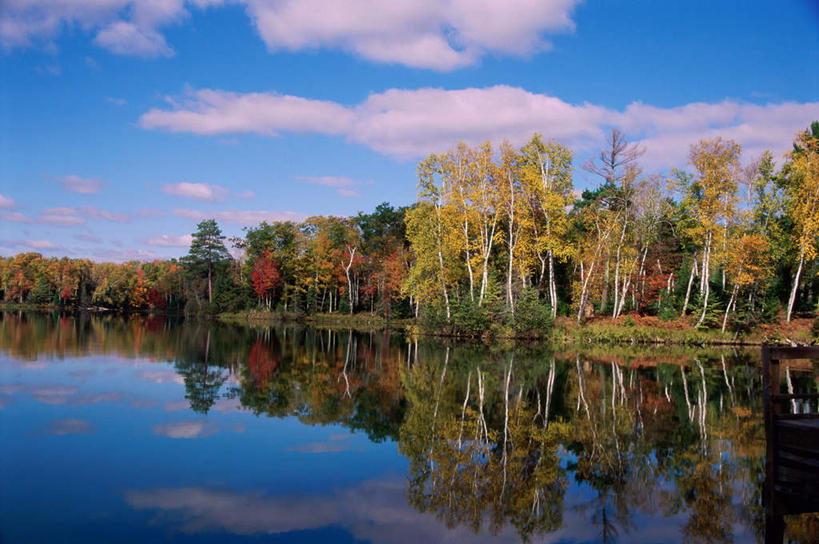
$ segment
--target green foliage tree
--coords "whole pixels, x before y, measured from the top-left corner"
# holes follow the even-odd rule
[[[196,230],[192,235],[192,240],[188,255],[182,259],[191,274],[198,276],[206,274],[207,278],[207,288],[208,302],[213,303],[213,278],[214,270],[218,270],[231,259],[224,243],[225,238],[215,219],[209,219],[201,222],[197,225]]]

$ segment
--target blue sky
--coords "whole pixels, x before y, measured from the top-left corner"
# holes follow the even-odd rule
[[[201,218],[216,217],[229,236],[260,221],[368,211],[384,200],[401,206],[414,201],[417,159],[465,140],[521,143],[536,131],[571,146],[580,158],[601,146],[606,132],[615,126],[646,147],[645,171],[662,171],[685,165],[688,146],[699,138],[721,135],[741,142],[747,159],[768,148],[781,157],[795,132],[819,117],[819,12],[816,1],[625,1],[523,0],[371,1],[163,0],[4,0],[0,16],[0,255],[35,249],[47,255],[87,256],[97,260],[147,259],[185,254],[187,236]],[[574,184],[581,188],[595,181],[578,168]]]

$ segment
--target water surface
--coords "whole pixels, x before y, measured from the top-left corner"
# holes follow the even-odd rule
[[[386,331],[367,333],[298,327],[250,328],[213,322],[172,320],[162,317],[74,316],[5,313],[0,326],[0,538],[9,542],[147,542],[229,541],[414,543],[419,542],[760,542],[763,529],[761,499],[764,459],[758,356],[754,351],[603,347],[580,351],[539,346],[460,344],[411,339]],[[790,379],[799,386],[816,380],[812,373],[794,370]]]

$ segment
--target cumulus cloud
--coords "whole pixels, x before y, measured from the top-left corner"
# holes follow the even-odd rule
[[[269,50],[299,50],[321,48],[342,49],[369,60],[437,70],[449,70],[476,63],[487,53],[526,55],[549,49],[551,45],[544,34],[573,31],[572,11],[579,0],[544,0],[537,2],[525,0],[488,0],[477,2],[466,0],[394,0],[390,2],[374,2],[370,0],[355,0],[344,2],[326,2],[319,0],[272,2],[261,0],[245,0],[246,10]]]
[[[136,212],[136,215],[142,218],[156,218],[165,217],[165,212],[159,209],[151,208],[144,208],[146,209],[141,209]]]
[[[767,148],[778,154],[787,150],[794,134],[805,127],[806,119],[819,118],[819,102],[801,103],[794,102],[755,104],[726,100],[714,103],[696,103],[668,108],[661,108],[635,102],[620,110],[589,103],[572,104],[555,97],[531,92],[521,88],[500,85],[492,87],[451,90],[428,88],[413,90],[393,89],[371,95],[360,104],[351,106],[302,98],[260,93],[240,94],[215,90],[191,91],[186,98],[166,110],[153,109],[141,116],[142,127],[207,135],[238,133],[276,134],[280,132],[306,132],[341,136],[386,155],[401,159],[410,159],[446,149],[461,141],[474,145],[487,140],[498,142],[507,139],[519,146],[535,132],[568,145],[580,153],[591,151],[602,145],[605,133],[615,127],[623,129],[631,139],[642,143],[647,150],[643,163],[652,169],[685,164],[689,145],[700,139],[720,135],[737,140],[751,156]],[[312,178],[313,182],[343,183],[343,178]],[[295,105],[294,115],[288,115],[289,104]],[[315,121],[326,116],[330,123]]]
[[[152,251],[143,249],[131,250],[121,250],[106,248],[101,248],[92,251],[92,255],[95,259],[110,262],[141,261],[150,261],[159,258],[160,255]],[[123,246],[122,242],[118,241],[112,241],[111,243],[118,246]]]
[[[267,535],[319,529],[330,526],[340,527],[349,532],[356,540],[397,544],[406,544],[420,542],[484,542],[489,536],[485,530],[476,534],[470,528],[460,525],[450,529],[433,515],[420,513],[407,504],[405,478],[389,477],[384,479],[363,482],[357,486],[326,495],[282,496],[271,496],[263,492],[241,492],[200,487],[188,487],[126,491],[125,500],[133,509],[158,512],[157,520],[167,523],[166,528],[188,534],[223,531],[236,535]],[[508,525],[492,536],[492,542],[519,542],[520,538]],[[595,528],[590,526],[586,531],[592,540]]]
[[[38,250],[49,249],[58,249],[59,247],[50,240],[40,239],[5,239],[0,242],[8,246],[14,247],[27,248]]]
[[[192,235],[189,234],[177,236],[177,235],[162,234],[157,236],[150,237],[144,240],[145,245],[165,247],[189,247],[192,241]]]
[[[218,427],[214,424],[203,421],[183,421],[152,426],[152,433],[174,439],[191,439],[205,437],[219,432]]]
[[[4,196],[5,195],[0,194],[0,209],[13,209],[17,207],[16,203],[12,198]]]
[[[298,531],[316,530],[331,526],[343,529],[356,541],[381,542],[387,544],[407,544],[421,542],[471,543],[475,542],[520,543],[521,537],[509,523],[489,531],[485,525],[474,532],[471,527],[459,524],[448,527],[446,522],[431,512],[419,512],[407,503],[407,481],[405,477],[386,476],[326,494],[272,495],[263,491],[243,491],[202,487],[185,487],[129,490],[124,493],[125,502],[135,510],[155,512],[154,521],[168,531],[192,535],[201,533],[224,532],[235,535],[274,535]],[[591,542],[599,540],[600,525],[591,520],[593,513],[589,511],[587,493],[569,491],[562,506],[562,525],[554,531],[537,535],[539,542]],[[687,511],[665,516],[650,510],[636,508],[635,515],[641,515],[639,531],[626,528],[622,539],[638,544],[679,540],[680,529],[689,520]]]
[[[17,212],[0,212],[0,219],[13,222],[59,226],[66,226],[85,225],[88,219],[101,220],[116,222],[130,222],[130,215],[90,206],[74,207],[63,207],[45,209],[34,215],[27,215]]]
[[[25,47],[49,42],[58,36],[62,30],[76,28],[95,33],[94,43],[117,54],[151,57],[172,55],[173,51],[166,43],[158,29],[184,17],[187,13],[184,0],[143,1],[129,0],[110,0],[100,1],[84,0],[73,2],[61,0],[6,0],[0,13],[0,45],[6,48]]]
[[[220,412],[229,413],[246,411],[246,410],[237,399],[219,398],[213,404],[209,410],[213,412]],[[164,410],[169,411],[180,411],[190,409],[190,402],[186,400],[180,400],[178,401],[169,401],[164,404]],[[238,428],[234,428],[235,432],[243,432],[243,430],[239,430]]]
[[[101,243],[102,239],[96,235],[85,233],[81,233],[79,234],[74,234],[73,238],[80,241],[95,243]]]
[[[306,443],[289,448],[287,451],[293,451],[303,453],[311,453],[315,454],[330,453],[335,453],[345,451],[353,451],[355,448],[349,439],[353,436],[349,434],[334,434],[329,436],[327,441]],[[361,448],[356,448],[360,451],[364,450]]]
[[[304,132],[339,135],[349,131],[355,115],[349,109],[337,103],[272,93],[250,93],[244,94],[206,89],[191,92],[182,102],[170,101],[179,106],[171,110],[152,109],[140,117],[139,125],[147,129],[163,129],[175,132],[189,132],[206,135],[241,133],[258,133],[272,136],[282,131],[291,132]]]
[[[141,28],[133,23],[122,21],[116,21],[106,26],[100,30],[95,38],[94,43],[114,53],[122,55],[130,55],[144,57],[153,57],[162,56],[169,57],[173,55],[173,51],[167,44],[163,36],[155,30],[150,28]]]
[[[264,221],[269,223],[280,221],[300,221],[307,217],[305,215],[290,211],[243,210],[232,210],[208,212],[188,209],[176,209],[172,211],[174,215],[197,221],[201,221],[207,219],[215,219],[220,222],[244,226],[254,226]]]
[[[184,384],[184,378],[177,373],[171,370],[144,370],[138,374],[141,379],[156,383],[171,383]]]
[[[72,192],[83,194],[87,194],[98,193],[101,189],[104,183],[102,180],[91,178],[85,178],[75,175],[69,175],[67,176],[54,178],[63,185],[63,189]]]
[[[90,434],[96,432],[95,428],[89,421],[80,419],[62,419],[64,420],[53,421],[46,427],[34,434],[58,435],[81,434]]]
[[[150,57],[171,56],[174,52],[161,32],[162,28],[189,15],[188,7],[205,8],[231,3],[243,5],[261,39],[271,51],[289,50],[339,49],[368,60],[443,71],[477,63],[485,54],[528,55],[550,49],[551,45],[545,35],[574,31],[572,13],[579,0],[482,0],[395,0],[388,2],[365,0],[330,2],[322,0],[286,0],[275,2],[264,0],[175,0],[153,1],[119,0],[65,2],[61,0],[6,0],[0,16],[0,43],[7,48],[25,46],[53,39],[65,28],[77,27],[95,34],[94,43],[116,54]]]
[[[69,386],[44,384],[40,385],[32,384],[15,384],[6,392],[26,394],[36,401],[46,404],[60,406],[64,405],[71,406],[82,406],[101,403],[124,403],[135,407],[144,406],[149,399],[117,391],[103,392],[81,392],[75,387]]]
[[[223,201],[228,192],[228,190],[220,186],[201,183],[194,183],[183,182],[174,184],[165,184],[161,189],[163,193],[202,201],[219,202]]]
[[[352,188],[361,185],[361,182],[346,177],[326,176],[315,177],[313,176],[296,176],[295,179],[322,186],[332,187],[336,189],[337,194],[343,197],[357,197],[361,195]]]

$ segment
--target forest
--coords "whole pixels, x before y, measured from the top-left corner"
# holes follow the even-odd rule
[[[819,121],[795,136],[791,150],[780,159],[769,152],[745,158],[738,143],[718,137],[690,145],[688,168],[673,170],[669,175],[645,174],[639,163],[644,150],[617,130],[610,131],[601,152],[577,166],[571,149],[535,134],[523,147],[462,144],[418,162],[418,200],[408,208],[381,204],[374,211],[350,217],[316,216],[300,222],[274,222],[246,228],[242,237],[227,239],[214,219],[198,223],[188,255],[181,258],[148,262],[104,263],[26,253],[0,258],[0,294],[6,306],[21,305],[214,315],[224,313],[254,312],[294,317],[316,314],[375,315],[389,319],[414,319],[421,330],[471,336],[498,329],[513,336],[547,331],[558,317],[576,324],[607,318],[615,322],[648,316],[684,327],[730,331],[749,330],[761,323],[790,322],[796,317],[815,318],[819,296]],[[578,193],[573,182],[578,167],[598,178],[596,186]],[[241,257],[233,258],[227,248],[232,245]]]

